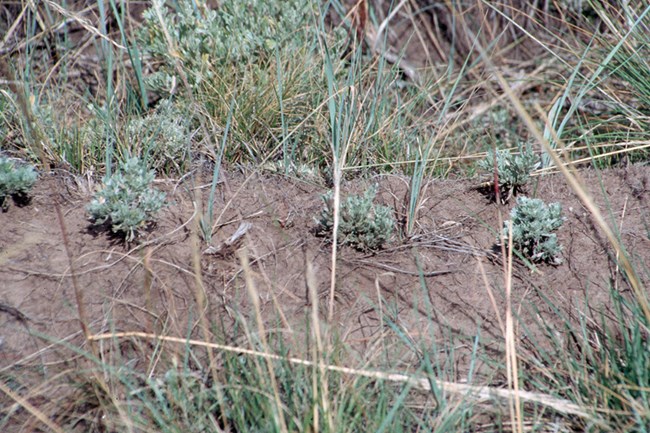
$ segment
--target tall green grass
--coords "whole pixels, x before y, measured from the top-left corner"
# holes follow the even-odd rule
[[[611,285],[609,308],[591,313],[590,291],[596,289],[587,286],[584,298],[575,300],[584,307],[583,311],[574,315],[559,308],[539,288],[539,294],[556,319],[552,321],[542,320],[543,314],[533,305],[527,306],[541,318],[534,326],[544,329],[552,344],[542,344],[529,332],[531,327],[525,331],[531,343],[527,348],[532,356],[524,358],[525,367],[523,380],[541,391],[557,394],[576,402],[591,413],[591,420],[577,423],[573,429],[581,431],[621,431],[647,432],[650,413],[650,359],[647,348],[649,324],[635,299],[620,293],[618,289]]]

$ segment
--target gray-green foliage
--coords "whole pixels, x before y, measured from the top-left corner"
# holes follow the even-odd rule
[[[558,202],[547,205],[540,199],[534,199],[523,196],[517,199],[517,204],[511,211],[510,215],[512,226],[512,239],[513,247],[521,252],[523,256],[534,262],[545,262],[555,264],[561,264],[560,255],[562,248],[558,241],[557,236],[554,232],[563,224],[565,218],[561,216],[561,206]],[[510,236],[509,221],[505,221],[503,229],[503,242],[507,244]]]
[[[140,39],[146,51],[155,58],[162,59],[163,63],[158,73],[151,78],[151,86],[157,90],[169,90],[178,79],[175,68],[176,59],[172,57],[168,40],[165,35],[157,11],[161,11],[162,21],[178,55],[177,59],[181,61],[188,74],[189,84],[195,86],[205,79],[211,79],[217,65],[225,63],[246,65],[252,59],[260,56],[269,58],[278,46],[286,48],[305,42],[300,37],[300,29],[309,17],[310,3],[302,0],[266,0],[228,1],[220,2],[217,9],[197,8],[195,3],[188,0],[178,1],[175,8],[167,7],[163,0],[155,0],[153,6],[144,13],[144,30],[140,35]]]
[[[190,119],[183,113],[181,109],[168,100],[162,100],[154,112],[143,117],[130,121],[126,129],[126,139],[131,154],[137,155],[147,162],[148,166],[157,169],[172,169],[182,174],[184,163],[188,158],[190,137],[189,128]]]
[[[109,178],[104,180],[104,186],[95,196],[87,208],[96,224],[102,224],[109,221],[114,233],[123,233],[128,243],[133,240],[138,230],[154,219],[155,214],[165,205],[165,194],[153,188],[151,184],[154,179],[154,170],[148,170],[145,165],[136,158],[130,158],[120,164],[118,170]]]
[[[502,196],[506,202],[513,194],[519,193],[530,179],[531,172],[539,167],[540,163],[539,159],[530,149],[526,148],[521,150],[520,154],[512,154],[507,150],[496,150],[496,168],[498,175],[498,181]],[[485,159],[479,162],[479,167],[488,173],[493,173],[495,168],[495,151],[489,150]]]
[[[386,206],[377,205],[373,203],[378,188],[374,185],[361,196],[350,196],[341,203],[339,223],[339,243],[352,246],[361,250],[377,250],[387,243],[391,236],[395,225],[392,209]],[[326,207],[322,210],[319,221],[319,234],[327,235],[332,233],[334,223],[333,216],[333,206],[332,193],[322,196]]]
[[[12,160],[6,157],[0,157],[0,205],[6,210],[6,200],[8,196],[25,196],[33,186],[37,178],[37,174],[32,166],[22,165],[24,166],[16,166]]]

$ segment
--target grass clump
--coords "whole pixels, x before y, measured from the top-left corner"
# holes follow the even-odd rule
[[[498,186],[501,192],[504,202],[507,202],[512,196],[522,192],[524,187],[530,179],[532,171],[538,168],[540,164],[539,158],[529,149],[527,148],[521,150],[520,154],[513,154],[506,150],[488,151],[485,159],[479,162],[479,166],[482,170],[492,173],[496,170],[498,177]]]
[[[553,344],[547,349],[540,349],[541,345],[532,339],[531,343],[537,345],[532,350],[540,350],[539,359],[544,359],[548,368],[555,372],[556,382],[562,386],[562,394],[575,402],[589,402],[587,407],[598,408],[590,427],[577,425],[570,431],[619,432],[647,432],[650,418],[650,355],[647,332],[650,322],[646,317],[641,306],[624,292],[628,291],[610,284],[606,312],[580,313],[575,317],[558,306],[557,301],[540,292],[541,297],[554,316],[561,320],[556,323],[542,318],[539,307],[534,306],[540,329],[545,329]],[[587,309],[593,309],[593,291],[587,289],[582,300]],[[542,392],[550,392],[553,384],[540,382]]]
[[[120,164],[118,171],[109,178],[104,180],[104,187],[95,196],[87,208],[96,225],[110,222],[113,232],[124,234],[126,242],[131,242],[142,227],[153,220],[155,215],[165,205],[165,194],[151,187],[154,177],[154,170],[148,170],[144,164],[137,158],[130,158]]]
[[[12,196],[19,199],[24,199],[29,191],[33,186],[37,178],[37,174],[32,166],[16,166],[13,161],[6,157],[0,157],[0,205],[3,211],[6,211],[8,207],[7,197]]]
[[[205,80],[219,79],[214,68],[226,64],[246,65],[252,59],[268,59],[277,47],[293,43],[297,46],[304,42],[299,36],[298,31],[308,17],[309,3],[296,0],[258,0],[243,2],[224,2],[217,9],[199,8],[192,2],[178,2],[174,9],[166,7],[163,0],[156,0],[151,8],[144,12],[144,31],[139,35],[145,49],[152,57],[164,60],[160,71],[149,79],[151,87],[160,91],[172,91],[179,79],[175,67],[177,59],[181,60],[185,69],[188,73],[188,84],[194,88]],[[171,39],[177,55],[173,55],[169,45]]]
[[[338,242],[343,245],[350,245],[362,251],[381,249],[391,237],[395,223],[391,207],[373,204],[377,189],[374,185],[361,196],[354,195],[347,198],[340,206],[340,213]],[[320,214],[318,233],[322,235],[331,234],[334,226],[334,211],[332,197],[329,193],[323,196],[325,207]]]
[[[565,218],[561,216],[561,206],[558,202],[547,205],[540,199],[534,199],[523,196],[517,199],[517,204],[511,211],[511,221],[504,221],[503,234],[503,242],[507,244],[511,235],[514,248],[521,252],[523,256],[534,262],[544,262],[554,264],[561,264],[560,255],[562,248],[557,239],[555,232],[563,223]],[[510,223],[512,227],[512,233],[510,233]]]

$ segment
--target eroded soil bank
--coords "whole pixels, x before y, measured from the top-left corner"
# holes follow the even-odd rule
[[[31,203],[0,214],[0,337],[0,367],[5,369],[33,363],[56,362],[56,351],[43,350],[50,343],[31,334],[36,333],[73,342],[82,342],[72,276],[82,290],[87,318],[92,332],[153,330],[176,336],[199,335],[196,325],[195,280],[192,268],[193,186],[189,183],[163,182],[170,204],[162,211],[158,223],[136,244],[129,246],[91,225],[84,209],[89,200],[88,188],[70,177],[42,176],[32,194]],[[503,261],[494,246],[500,217],[506,217],[512,204],[501,206],[490,202],[471,181],[435,180],[428,183],[413,238],[406,240],[397,235],[386,249],[370,255],[345,247],[339,249],[334,326],[341,340],[363,359],[375,359],[379,350],[388,367],[407,367],[417,355],[389,350],[399,339],[441,347],[452,339],[461,341],[454,355],[460,381],[471,351],[470,339],[480,334],[483,349],[501,357],[503,336],[498,316],[505,313]],[[313,269],[322,319],[326,317],[331,267],[331,247],[327,241],[314,235],[315,218],[322,208],[323,187],[276,175],[230,173],[219,187],[215,206],[217,218],[212,245],[219,248],[245,221],[252,224],[246,235],[236,244],[217,253],[201,255],[202,279],[209,304],[207,314],[210,321],[230,327],[241,318],[253,318],[241,263],[241,254],[247,254],[263,314],[272,329],[289,337],[304,329],[311,306],[306,281],[307,268]],[[558,314],[577,320],[588,309],[607,312],[610,289],[628,290],[612,258],[616,255],[585,209],[560,175],[549,175],[532,182],[528,192],[549,202],[561,202],[566,222],[558,233],[563,249],[561,266],[542,265],[533,270],[516,260],[513,275],[513,309],[519,317],[518,329],[523,351],[545,341],[547,330],[526,326],[541,320],[561,330]],[[587,170],[579,173],[612,227],[616,227],[632,260],[642,269],[650,262],[650,167],[631,166],[602,172]],[[372,183],[379,184],[378,202],[394,207],[398,221],[404,219],[408,180],[398,176],[384,176],[345,184],[345,193],[359,192]],[[58,200],[69,240],[71,268],[54,202]],[[197,186],[206,202],[209,186]]]

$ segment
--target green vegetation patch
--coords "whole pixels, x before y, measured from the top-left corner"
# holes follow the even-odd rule
[[[389,241],[395,226],[393,211],[390,207],[374,204],[374,199],[378,188],[374,185],[361,196],[351,195],[341,203],[339,215],[339,225],[338,242],[343,245],[350,245],[361,250],[379,250]],[[326,207],[322,210],[319,221],[318,234],[323,235],[331,235],[334,224],[334,213],[332,193],[322,196]]]
[[[233,1],[222,2],[217,9],[199,8],[193,1],[178,2],[175,8],[167,8],[162,0],[156,0],[151,8],[144,12],[144,30],[139,37],[146,51],[155,58],[164,60],[162,67],[149,81],[153,89],[171,91],[180,78],[177,74],[176,63],[179,59],[188,73],[189,84],[194,88],[204,80],[220,79],[215,75],[215,67],[226,63],[244,66],[253,59],[270,57],[278,46],[290,44],[297,46],[304,42],[299,36],[298,30],[309,16],[310,3],[298,0],[256,0],[243,2]],[[172,54],[171,43],[176,52]]]
[[[18,166],[10,159],[6,157],[0,157],[0,205],[4,211],[8,209],[7,197],[12,196],[21,199],[26,197],[28,192],[33,186],[37,178],[37,174],[33,166]]]
[[[501,192],[503,201],[507,202],[511,196],[521,192],[529,180],[532,172],[539,167],[540,163],[539,158],[529,149],[522,149],[519,154],[513,154],[506,150],[488,151],[485,159],[479,162],[479,167],[483,170],[489,173],[494,173],[495,168],[498,176],[498,185]]]
[[[553,264],[561,264],[560,255],[562,248],[558,241],[557,236],[554,232],[563,224],[565,218],[561,216],[561,207],[559,203],[554,203],[547,205],[540,199],[534,199],[523,196],[517,199],[517,204],[512,210],[510,215],[511,219],[504,222],[503,232],[503,242],[507,244],[511,235],[513,247],[519,251],[527,258],[534,262],[545,262]],[[509,230],[512,225],[512,234]]]
[[[148,170],[138,158],[131,158],[120,164],[118,171],[109,178],[104,180],[104,186],[95,196],[87,208],[96,224],[110,223],[114,233],[120,233],[124,235],[127,242],[132,241],[139,230],[154,219],[155,215],[165,204],[165,194],[151,187],[154,177],[154,170]]]

